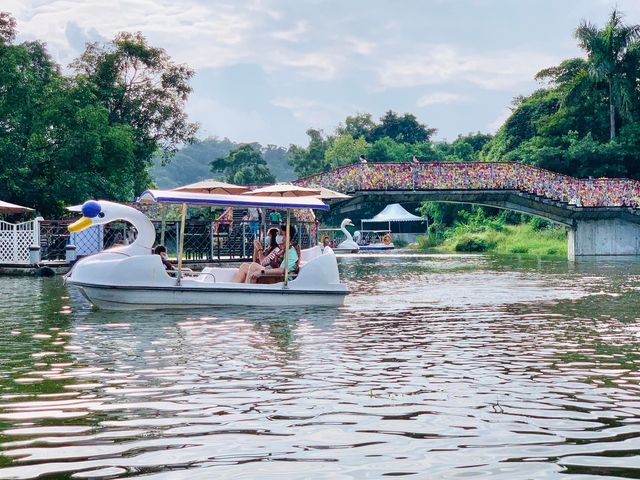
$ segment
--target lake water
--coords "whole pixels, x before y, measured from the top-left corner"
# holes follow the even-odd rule
[[[259,308],[130,313],[95,311],[75,292],[66,290],[60,279],[0,278],[0,478],[114,478],[141,475],[151,479],[268,478],[378,478],[390,476],[437,479],[474,478],[509,479],[548,479],[639,478],[640,467],[640,264],[623,262],[577,263],[471,256],[386,255],[342,257],[341,272],[353,292],[340,309],[263,310]]]

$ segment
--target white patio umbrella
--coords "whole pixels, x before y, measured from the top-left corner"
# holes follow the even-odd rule
[[[246,192],[242,195],[262,196],[279,197],[318,197],[321,193],[320,188],[308,188],[290,184],[275,184]],[[286,239],[286,251],[288,251],[289,245],[289,238],[291,219],[291,210],[287,208],[286,231],[285,237]]]
[[[323,200],[328,200],[347,199],[351,198],[351,196],[323,187],[320,187],[320,193],[319,198]]]
[[[173,191],[189,192],[196,193],[227,194],[238,194],[249,191],[249,188],[245,186],[231,184],[216,180],[210,179],[174,188]]]
[[[34,209],[6,202],[0,200],[0,213],[22,213],[30,211]]]
[[[222,194],[239,194],[249,191],[248,187],[240,185],[231,184],[217,180],[211,179],[208,179],[171,189],[174,191],[197,193]],[[164,244],[166,228],[166,210],[167,206],[163,204],[161,207],[161,244]]]
[[[320,188],[308,188],[290,184],[275,184],[249,191],[244,193],[244,195],[280,197],[293,197],[314,196],[318,197],[321,193]]]

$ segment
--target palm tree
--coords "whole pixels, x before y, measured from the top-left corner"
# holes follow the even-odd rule
[[[603,30],[596,26],[583,20],[574,33],[580,47],[588,53],[588,72],[592,79],[598,82],[606,81],[609,92],[610,139],[616,138],[616,113],[629,118],[636,89],[637,57],[638,46],[636,41],[640,36],[640,25],[625,25],[622,21],[622,14],[615,8]]]

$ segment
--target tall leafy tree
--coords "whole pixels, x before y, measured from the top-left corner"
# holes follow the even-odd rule
[[[344,124],[339,125],[336,129],[336,135],[350,135],[355,139],[362,137],[366,140],[370,141],[372,133],[376,126],[375,122],[374,122],[370,113],[359,113],[355,115],[346,117]]]
[[[330,145],[330,141],[326,138],[321,130],[311,128],[306,132],[309,139],[309,143],[307,147],[291,145],[289,149],[289,162],[293,167],[295,172],[301,177],[325,171],[331,168],[325,157],[325,153]]]
[[[276,182],[275,178],[270,171],[266,162],[259,151],[252,145],[246,144],[230,151],[226,156],[218,158],[210,162],[211,170],[214,174],[219,173],[223,173],[227,182],[243,185],[256,185]]]
[[[88,44],[83,54],[72,65],[77,74],[76,83],[89,85],[97,102],[108,110],[110,124],[123,124],[131,126],[135,140],[135,157],[138,175],[135,181],[135,188],[138,192],[148,186],[150,179],[147,171],[154,153],[158,152],[167,160],[182,144],[193,141],[198,126],[188,121],[184,108],[188,97],[192,90],[189,81],[195,73],[188,66],[174,63],[163,49],[150,46],[140,32],[135,34],[125,32],[117,35],[113,41],[105,45],[94,43]]]
[[[109,55],[95,57],[92,65],[85,56],[85,70],[73,76],[62,75],[60,67],[49,57],[44,44],[38,41],[15,44],[16,22],[9,14],[0,14],[0,198],[34,207],[45,216],[61,215],[64,206],[97,197],[129,202],[149,181],[147,169],[149,155],[158,148],[170,152],[179,139],[188,139],[189,128],[181,108],[187,86],[172,90],[171,84],[179,83],[181,68],[168,68],[157,72],[157,84],[150,83],[151,74],[144,65],[154,62],[141,49],[135,51],[145,59],[137,66],[133,56],[127,56],[130,66],[119,70],[105,60]],[[125,86],[116,74],[111,83],[104,80],[116,71],[121,73],[130,68],[137,69],[146,81],[129,77]],[[160,55],[162,61],[171,62],[159,52],[147,52],[151,57]],[[160,91],[167,85],[169,93]]]
[[[428,142],[433,135],[437,132],[437,129],[427,127],[427,126],[418,122],[416,117],[412,114],[406,113],[401,116],[389,109],[380,119],[380,123],[373,128],[367,140],[372,143],[381,138],[388,137],[398,142],[405,143],[417,143]]]
[[[368,145],[363,137],[355,138],[349,134],[345,134],[331,139],[330,144],[325,153],[325,160],[331,168],[336,168],[347,164],[351,164],[357,162],[360,155],[367,155]]]
[[[607,23],[603,29],[599,29],[596,25],[589,22],[583,21],[575,31],[575,35],[580,47],[588,53],[588,71],[593,80],[606,83],[608,87],[610,134],[611,139],[616,137],[616,115],[630,119],[634,96],[637,92],[638,59],[640,58],[636,41],[640,35],[640,25],[627,25],[623,23],[622,16],[619,11],[614,9]]]
[[[44,44],[37,42],[27,42],[17,45],[12,44],[15,34],[15,22],[9,14],[1,14],[0,20],[0,197],[18,203],[27,203],[38,207],[46,205],[51,199],[46,197],[46,188],[49,184],[48,173],[54,169],[53,154],[63,140],[60,135],[64,118],[55,114],[55,106],[59,100],[64,88],[64,81],[57,66],[47,54]]]

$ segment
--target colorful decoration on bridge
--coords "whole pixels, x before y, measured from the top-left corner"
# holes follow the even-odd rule
[[[352,164],[332,171],[298,180],[298,184],[304,186],[321,186],[346,193],[362,190],[514,190],[579,207],[623,207],[640,208],[640,182],[635,180],[616,178],[581,179],[514,162],[432,162],[430,163],[380,163]]]

